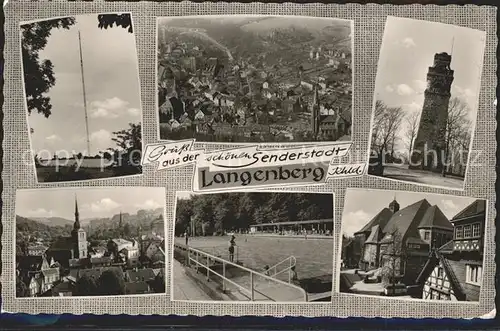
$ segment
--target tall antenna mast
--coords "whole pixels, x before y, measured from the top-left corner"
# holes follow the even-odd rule
[[[78,30],[79,46],[79,50],[81,69],[82,86],[83,92],[83,96],[84,108],[85,118],[86,132],[87,152],[90,157],[90,146],[89,131],[88,116],[87,112],[86,93],[84,76],[83,61],[82,52],[81,39],[80,30]]]
[[[450,55],[454,54],[453,53],[454,45],[454,35],[452,38],[451,52]]]

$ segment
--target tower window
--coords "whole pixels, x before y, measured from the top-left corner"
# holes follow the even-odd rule
[[[430,233],[429,231],[425,231],[424,234],[424,240],[429,240],[430,238]]]

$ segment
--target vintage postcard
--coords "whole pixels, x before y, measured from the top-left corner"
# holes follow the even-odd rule
[[[372,296],[381,296],[402,299],[439,300],[469,302],[479,302],[482,283],[484,255],[486,251],[485,240],[487,201],[483,199],[437,194],[401,191],[389,191],[352,189],[347,191],[342,218],[342,242],[339,286],[342,293]],[[370,200],[369,204],[359,202]]]
[[[177,192],[172,280],[173,300],[188,301],[296,302],[330,301],[332,296],[333,252],[334,239],[333,234],[333,194],[285,192],[253,192],[197,194],[190,192]]]
[[[438,187],[463,190],[469,162],[476,160],[471,150],[477,116],[480,85],[486,37],[485,32],[453,25],[389,16],[386,22],[378,66],[371,127],[370,160],[369,174],[390,179]]]
[[[165,190],[161,188],[135,187],[115,187],[111,188],[70,188],[18,190],[16,200],[16,249],[15,253],[16,277],[16,297],[47,297],[108,296],[165,293]]]
[[[157,24],[158,69],[157,73],[158,93],[159,139],[172,140],[193,138],[205,142],[300,142],[323,141],[351,141],[352,101],[353,21],[329,18],[280,16],[227,15],[222,16],[167,17],[159,18]]]
[[[24,22],[20,24],[22,61],[28,127],[37,181],[47,182],[78,181],[141,174],[142,131],[141,127],[142,117],[136,46],[131,14],[113,14],[109,13],[71,16],[31,22]]]
[[[495,151],[497,11],[486,6],[461,6],[349,4],[146,2],[42,2],[11,1],[5,6],[5,99],[0,111],[5,134],[0,134],[2,209],[1,309],[9,313],[144,316],[243,316],[369,318],[475,318],[493,311],[495,298]]]

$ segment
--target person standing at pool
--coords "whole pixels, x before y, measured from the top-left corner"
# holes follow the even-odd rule
[[[235,238],[234,234],[232,234],[229,243],[229,258],[230,262],[232,262],[234,261],[234,257],[235,243]]]

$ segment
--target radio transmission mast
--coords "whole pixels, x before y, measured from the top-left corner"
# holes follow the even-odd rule
[[[84,106],[85,120],[86,132],[87,152],[90,157],[90,142],[89,127],[87,110],[86,93],[84,75],[83,59],[82,54],[81,37],[80,30],[78,30],[79,46],[79,50],[81,69],[81,77],[82,81],[83,97]]]

